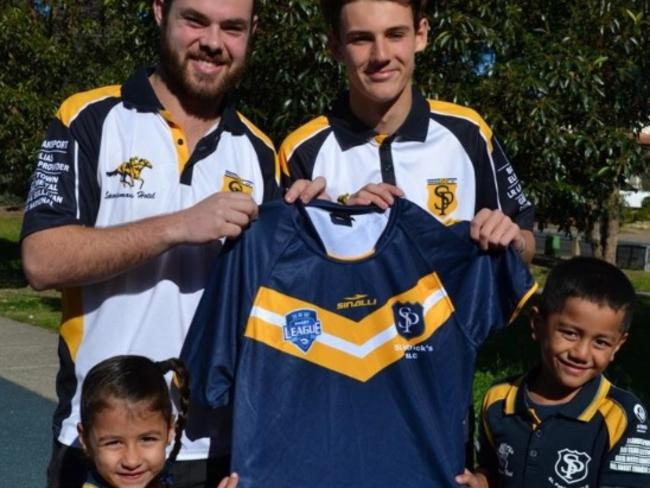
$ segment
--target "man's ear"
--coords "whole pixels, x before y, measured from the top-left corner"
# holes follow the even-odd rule
[[[532,306],[529,312],[530,323],[531,333],[533,340],[538,340],[539,338],[538,329],[541,325],[542,318],[538,306]]]
[[[250,32],[251,36],[254,35],[257,29],[258,25],[258,16],[256,15],[255,14],[252,18],[251,27]]]
[[[430,26],[427,18],[424,15],[420,20],[416,28],[415,35],[415,53],[423,51],[426,47],[428,43],[428,34]]]
[[[165,1],[166,0],[153,0],[153,7],[154,17],[158,26],[162,25],[163,13],[163,5]]]
[[[327,47],[331,54],[333,58],[337,61],[342,62],[343,58],[340,39],[337,36],[333,31],[330,31],[327,36]]]

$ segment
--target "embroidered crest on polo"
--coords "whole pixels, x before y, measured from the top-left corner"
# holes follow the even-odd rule
[[[563,481],[569,484],[577,483],[585,479],[588,475],[588,467],[591,457],[586,453],[568,449],[563,449],[558,452],[558,458],[555,465],[555,472]]]
[[[636,404],[633,409],[635,416],[636,416],[640,423],[645,423],[647,419],[647,414],[645,410],[641,404]]]
[[[316,339],[322,333],[320,320],[319,322],[317,311],[307,309],[293,310],[285,316],[286,321],[283,328],[284,340],[291,342],[297,346],[303,353],[307,353]]]

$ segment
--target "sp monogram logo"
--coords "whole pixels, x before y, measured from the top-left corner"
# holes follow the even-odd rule
[[[588,465],[592,458],[587,453],[567,449],[563,449],[558,452],[558,459],[555,465],[555,472],[562,480],[569,484],[577,483],[585,479],[588,475]]]
[[[398,332],[404,338],[409,339],[420,336],[424,331],[424,321],[422,304],[414,303],[398,303],[393,304],[393,311],[395,320],[395,324]]]
[[[440,179],[432,179],[427,181],[428,195],[428,208],[431,213],[444,220],[457,208],[457,200],[456,196],[457,190],[457,178],[442,178]]]

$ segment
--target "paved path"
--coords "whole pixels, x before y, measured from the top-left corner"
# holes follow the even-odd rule
[[[53,332],[0,317],[0,485],[9,488],[42,488],[45,484],[45,471],[51,448],[51,420],[55,405],[55,377],[58,367],[57,348],[58,336]]]

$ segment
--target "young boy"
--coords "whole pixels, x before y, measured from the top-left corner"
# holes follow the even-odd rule
[[[321,9],[328,26],[328,45],[334,58],[345,66],[348,89],[339,96],[328,113],[307,123],[288,136],[279,152],[280,163],[288,181],[326,179],[325,193],[344,204],[374,204],[384,209],[392,205],[397,197],[405,196],[447,225],[462,220],[472,221],[470,235],[484,249],[501,249],[513,245],[528,263],[534,254],[533,223],[533,207],[526,197],[516,174],[485,121],[471,109],[450,103],[426,99],[412,84],[416,54],[427,47],[429,25],[425,12],[427,0],[321,0]],[[287,201],[293,201],[298,195],[298,190],[288,190]]]
[[[531,310],[532,336],[540,343],[541,360],[539,365],[523,376],[491,387],[486,394],[483,402],[478,471],[473,474],[467,471],[456,480],[464,486],[484,488],[489,486],[538,488],[650,487],[650,436],[647,423],[647,410],[634,395],[611,384],[602,374],[627,339],[636,293],[626,276],[613,265],[593,258],[575,258],[557,265],[549,275],[539,306]]]

